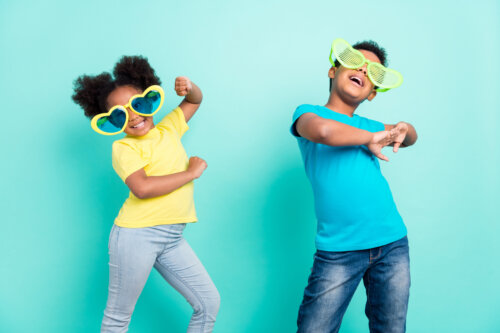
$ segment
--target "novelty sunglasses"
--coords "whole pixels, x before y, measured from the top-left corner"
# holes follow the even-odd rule
[[[126,105],[115,105],[106,113],[102,113],[97,115],[92,118],[91,123],[92,128],[97,132],[104,135],[114,135],[123,132],[128,123],[129,117],[127,110],[129,108],[138,115],[150,117],[153,116],[162,106],[164,99],[164,91],[159,85],[152,85],[145,90],[142,94],[138,94],[131,97]]]
[[[332,57],[332,53],[342,66],[349,69],[357,69],[362,67],[367,62],[367,75],[370,81],[377,87],[376,92],[384,92],[400,86],[403,81],[402,75],[398,72],[392,69],[387,68],[379,63],[368,61],[360,51],[355,49],[346,41],[344,39],[338,38],[333,41],[329,59],[333,67],[335,67],[335,63]]]

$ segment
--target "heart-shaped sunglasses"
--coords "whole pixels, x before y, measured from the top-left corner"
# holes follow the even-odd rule
[[[164,97],[164,91],[159,85],[152,85],[145,90],[142,94],[138,94],[131,97],[126,105],[115,105],[106,113],[102,113],[97,115],[92,118],[91,123],[92,128],[97,132],[104,135],[114,135],[123,132],[128,122],[129,116],[127,110],[128,107],[134,112],[142,116],[152,117],[163,105]]]
[[[377,87],[376,91],[380,92],[384,92],[400,86],[403,82],[403,78],[401,74],[395,70],[386,67],[378,63],[369,61],[365,57],[360,51],[353,48],[348,42],[340,38],[333,41],[329,59],[333,67],[335,67],[335,63],[332,57],[333,54],[340,64],[346,68],[353,69],[361,68],[367,62],[367,75],[370,81]]]

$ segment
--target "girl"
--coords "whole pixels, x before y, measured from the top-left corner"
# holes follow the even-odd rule
[[[113,143],[112,156],[113,168],[130,189],[130,194],[120,210],[112,228],[109,241],[110,268],[108,298],[100,332],[126,332],[137,300],[153,266],[175,288],[182,294],[194,309],[187,332],[211,332],[219,309],[220,297],[216,288],[205,269],[182,235],[186,223],[197,222],[193,199],[193,180],[201,176],[207,165],[203,159],[196,157],[188,158],[180,140],[182,136],[188,129],[187,123],[197,110],[202,100],[202,94],[199,88],[186,77],[178,77],[175,81],[176,94],[185,97],[178,107],[168,114],[155,126],[152,116],[163,105],[163,90],[159,87],[161,83],[145,57],[138,56],[125,56],[114,66],[113,75],[105,72],[96,76],[82,75],[75,82],[73,100],[83,108],[86,116],[92,119],[92,127],[99,133],[109,135],[125,132],[126,136]]]

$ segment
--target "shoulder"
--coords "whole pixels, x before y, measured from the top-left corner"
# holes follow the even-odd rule
[[[172,123],[178,123],[176,122],[184,123],[186,122],[184,116],[182,109],[178,106],[171,111],[166,115],[164,117],[156,126],[165,127]]]
[[[293,136],[297,137],[301,137],[297,130],[296,125],[299,118],[303,115],[307,113],[312,113],[321,116],[320,106],[308,104],[303,104],[299,106],[298,106],[295,111],[292,118],[292,124],[290,128],[290,131]]]
[[[181,136],[189,129],[182,109],[178,106],[166,115],[156,126],[161,132],[173,131],[174,132]]]
[[[318,112],[319,107],[318,105],[306,104],[301,104],[303,105],[300,105],[296,108],[295,112],[299,111],[304,112],[314,112],[314,113]]]
[[[126,136],[122,138],[114,141],[112,145],[113,147],[126,146],[132,146],[137,145],[137,143],[138,139],[128,136]]]
[[[321,114],[319,106],[315,105],[307,104],[303,104],[299,106],[298,106],[294,112],[293,115],[293,122],[295,122],[299,117],[305,113],[313,113],[319,115]]]
[[[112,145],[112,151],[113,155],[125,153],[128,151],[137,151],[138,149],[138,140],[134,138],[128,137],[124,137],[124,138],[114,141]]]

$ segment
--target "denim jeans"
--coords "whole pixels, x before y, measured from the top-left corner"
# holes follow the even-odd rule
[[[182,235],[185,224],[174,224],[143,228],[125,228],[114,225],[111,231],[109,242],[109,287],[107,303],[101,327],[101,332],[127,332],[132,313],[152,268],[154,266],[167,282],[183,295],[193,308],[193,314],[186,332],[211,332],[213,328],[220,302],[220,298],[216,288],[202,264]]]
[[[362,278],[366,289],[367,299],[365,313],[369,320],[369,326],[370,332],[391,333],[405,332],[410,283],[408,239],[405,237],[399,240],[381,247],[358,251],[339,252],[317,251],[314,258],[313,266],[299,311],[298,320],[298,333],[308,333],[339,332],[341,320],[356,289]]]

